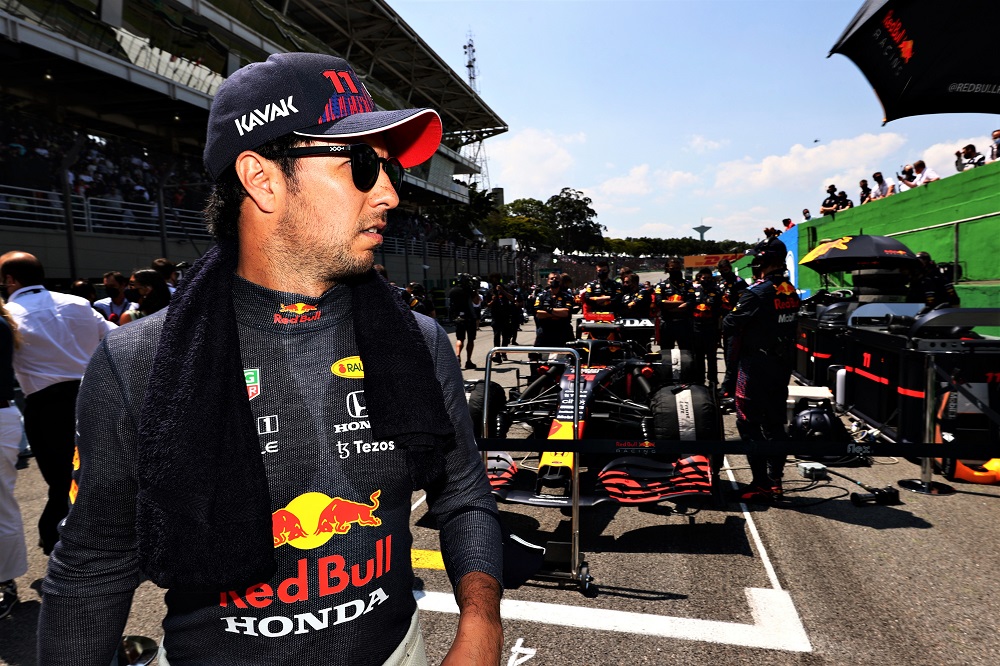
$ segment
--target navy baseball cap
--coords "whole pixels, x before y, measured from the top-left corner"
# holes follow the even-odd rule
[[[787,247],[783,242],[775,237],[772,237],[760,242],[751,250],[746,253],[752,256],[751,266],[759,266],[770,263],[784,262],[787,254]]]
[[[406,169],[428,160],[438,148],[442,134],[442,123],[439,115],[432,109],[410,109],[378,111],[372,98],[350,65],[343,59],[332,55],[311,53],[280,53],[271,55],[265,62],[252,63],[236,71],[223,82],[215,94],[210,110],[203,162],[214,180],[244,151],[254,149],[282,136],[293,133],[303,137],[338,141],[374,134],[384,134],[390,156],[396,157]]]

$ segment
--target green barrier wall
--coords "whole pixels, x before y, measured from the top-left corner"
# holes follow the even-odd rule
[[[821,241],[857,234],[892,235],[916,252],[928,251],[936,262],[957,262],[962,268],[962,278],[956,285],[963,307],[1000,307],[1000,160],[972,170],[954,174],[930,184],[836,214],[799,223],[799,257],[803,257]],[[821,275],[803,266],[799,272],[797,288],[816,290],[821,287]],[[736,263],[740,276],[749,277],[748,259]],[[981,333],[999,335],[1000,329],[984,329]],[[954,167],[950,164],[938,169],[941,174]],[[850,284],[848,275],[841,284]]]

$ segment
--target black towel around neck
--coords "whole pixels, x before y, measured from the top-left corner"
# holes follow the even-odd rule
[[[244,380],[237,325],[231,292],[238,254],[235,242],[224,242],[209,250],[188,272],[169,306],[145,395],[139,428],[137,518],[138,547],[141,570],[160,587],[189,591],[214,591],[238,589],[270,579],[275,570],[269,489]],[[417,322],[383,279],[371,272],[350,281],[355,339],[364,369],[364,387],[374,439],[394,439],[406,452],[413,488],[427,488],[441,478],[446,452],[454,445],[454,434],[429,351]]]

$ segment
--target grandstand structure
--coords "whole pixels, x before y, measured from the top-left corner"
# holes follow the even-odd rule
[[[198,212],[209,185],[200,164],[209,107],[215,90],[232,71],[277,52],[311,51],[335,54],[350,62],[381,109],[429,107],[440,112],[445,130],[442,145],[429,161],[406,171],[399,206],[390,216],[390,236],[379,258],[396,281],[423,280],[432,287],[461,271],[514,273],[514,253],[425,233],[419,215],[426,207],[468,201],[468,188],[454,177],[471,182],[481,167],[461,153],[463,147],[508,131],[501,117],[382,0],[0,0],[0,51],[5,65],[0,80],[2,167],[0,171],[0,229],[4,249],[22,249],[38,255],[57,284],[76,277],[97,278],[106,270],[130,271],[161,255],[176,261],[193,261],[212,244]]]

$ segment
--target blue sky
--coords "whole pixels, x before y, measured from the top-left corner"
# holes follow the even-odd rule
[[[389,0],[390,5],[463,79],[468,78],[463,47],[471,33],[476,47],[479,94],[508,125],[510,131],[484,142],[491,186],[504,188],[506,201],[527,197],[544,200],[569,186],[590,196],[608,237],[698,237],[691,227],[709,225],[706,239],[758,240],[763,226],[779,226],[785,216],[799,222],[804,207],[816,214],[828,183],[833,182],[857,203],[858,181],[880,170],[891,176],[903,165],[922,158],[943,177],[955,174],[954,151],[970,142],[987,153],[991,131],[1000,125],[995,114],[947,114],[904,118],[882,126],[882,106],[858,68],[844,56],[825,57],[863,0]]]

